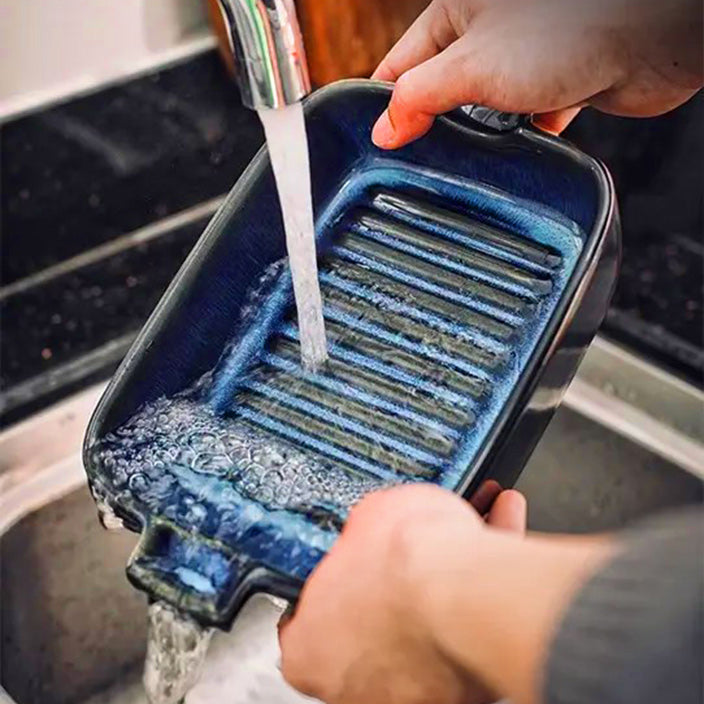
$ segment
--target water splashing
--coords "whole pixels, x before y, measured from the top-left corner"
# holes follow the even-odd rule
[[[300,332],[302,365],[311,371],[318,368],[328,359],[316,257],[314,224],[312,206],[308,145],[302,105],[298,102],[278,109],[262,109],[258,110],[264,129],[279,196],[285,230]]]
[[[213,631],[202,626],[185,614],[162,602],[155,602],[149,608],[149,627],[146,658],[143,681],[150,704],[178,704],[199,679],[204,663]]]

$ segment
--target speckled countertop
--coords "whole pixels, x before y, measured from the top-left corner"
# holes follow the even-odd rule
[[[2,325],[0,380],[0,411],[9,422],[98,378],[106,377],[114,368],[217,207],[217,199],[229,190],[264,140],[256,115],[242,107],[236,90],[212,52],[171,68],[20,119],[2,126],[0,147],[3,156],[0,174],[2,228],[0,306]]]
[[[256,115],[241,107],[237,92],[212,51],[161,72],[9,122],[0,129],[1,266],[0,413],[7,424],[94,380],[106,377],[114,368],[219,203],[261,144],[262,136]],[[585,111],[567,136],[610,166],[620,195],[624,233],[624,262],[619,287],[604,331],[693,380],[701,380],[704,364],[702,349],[702,273],[704,269],[701,178],[704,102],[701,95],[680,110],[664,118],[642,121],[619,119]]]
[[[585,111],[565,134],[586,152],[603,160],[613,174],[620,205],[623,229],[623,259],[618,287],[604,327],[607,334],[700,385],[704,379],[704,215],[704,190],[702,186],[702,165],[704,161],[704,93],[700,92],[690,102],[666,116],[650,119],[626,119]]]

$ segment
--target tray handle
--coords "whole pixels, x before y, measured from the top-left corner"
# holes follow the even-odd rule
[[[468,124],[473,128],[492,133],[506,133],[531,124],[533,115],[505,112],[479,105],[469,104],[460,107],[450,113],[451,119],[461,123]]]
[[[137,588],[147,593],[152,600],[162,600],[190,614],[204,625],[228,629],[245,602],[256,593],[265,593],[285,599],[294,605],[302,586],[299,582],[253,562],[233,552],[221,543],[186,531],[164,519],[156,519],[146,526],[127,566],[127,578]]]

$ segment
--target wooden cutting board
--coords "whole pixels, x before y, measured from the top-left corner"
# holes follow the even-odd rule
[[[390,48],[428,3],[428,0],[296,0],[313,85],[318,86],[343,78],[369,76]],[[208,0],[208,10],[218,41],[223,58],[232,71],[232,61],[222,20],[216,0]]]

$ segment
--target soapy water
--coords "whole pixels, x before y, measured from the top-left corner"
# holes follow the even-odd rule
[[[188,616],[162,602],[156,602],[150,605],[148,613],[149,625],[143,682],[150,704],[177,704],[184,701],[184,697],[196,683],[202,671],[213,631],[202,626]]]
[[[300,101],[275,110],[264,108],[257,110],[264,128],[272,167],[277,185],[285,231],[301,340],[301,357],[304,368],[314,370],[318,368],[327,360],[327,349],[317,265],[311,187],[308,145],[303,109]]]
[[[317,461],[304,452],[259,431],[234,418],[219,415],[197,399],[182,395],[171,399],[162,398],[148,404],[115,431],[106,435],[94,450],[97,462],[109,474],[112,492],[129,491],[138,493],[141,501],[157,510],[168,497],[177,482],[202,477],[204,487],[193,487],[203,495],[207,478],[217,478],[246,500],[253,501],[270,510],[284,510],[314,515],[317,509],[335,513],[342,522],[346,510],[368,492],[383,487],[383,482],[373,477],[357,474]],[[192,525],[199,525],[210,511],[206,501],[192,503],[185,519]],[[226,526],[214,526],[213,537],[219,537]],[[216,499],[226,503],[231,497],[222,492]]]

